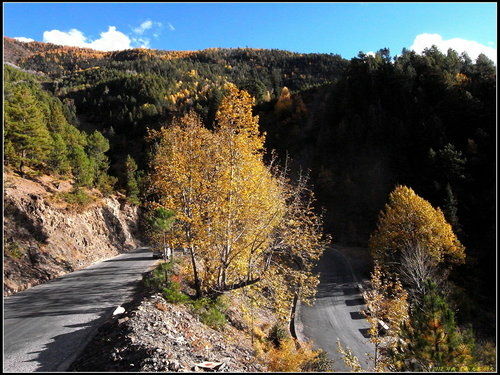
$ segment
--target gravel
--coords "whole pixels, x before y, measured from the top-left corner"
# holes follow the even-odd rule
[[[265,365],[261,364],[255,359],[248,335],[229,324],[224,327],[223,331],[217,331],[203,324],[187,305],[167,303],[159,293],[148,296],[139,296],[125,307],[125,313],[113,316],[101,327],[93,340],[69,368],[70,371],[157,372],[202,372],[206,371],[229,372],[259,372],[266,371]],[[216,365],[205,363],[216,361]]]

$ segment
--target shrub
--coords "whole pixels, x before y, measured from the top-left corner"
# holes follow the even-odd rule
[[[96,186],[101,192],[105,197],[109,196],[114,193],[114,187],[116,184],[118,180],[116,177],[107,175],[108,174],[102,174],[98,177]]]
[[[200,321],[205,324],[214,329],[219,330],[223,329],[223,328],[227,322],[226,314],[223,312],[227,309],[222,299],[220,297],[214,300],[206,298],[197,299],[191,302],[194,312],[200,317]]]
[[[190,298],[180,290],[180,285],[179,283],[170,281],[167,285],[168,286],[163,289],[163,295],[167,302],[174,303],[182,303],[186,302],[190,300]]]
[[[92,203],[94,199],[86,192],[83,189],[77,188],[72,191],[68,193],[60,193],[60,197],[66,202],[78,208],[83,208],[87,206]]]
[[[279,323],[275,323],[272,327],[267,337],[268,340],[273,344],[275,348],[280,348],[284,340],[288,339],[290,336],[286,328],[285,328]]]
[[[163,296],[167,302],[174,303],[184,303],[190,300],[189,296],[183,293],[181,290],[180,278],[174,274],[174,268],[177,262],[171,261],[167,262],[161,263],[145,278],[144,282],[145,286],[155,291],[161,291]]]
[[[281,341],[280,347],[271,347],[267,354],[268,370],[272,372],[301,372],[317,356],[317,353],[311,349],[311,343],[302,344],[298,349],[294,338],[289,337]]]
[[[25,249],[22,248],[18,243],[14,242],[8,242],[5,248],[5,254],[10,257],[14,259],[19,259],[23,257],[26,253]]]
[[[312,372],[333,372],[333,361],[328,356],[327,352],[321,349],[317,353],[316,357],[311,360],[307,361],[302,367],[303,371]]]
[[[160,263],[157,268],[154,269],[149,276],[146,277],[145,282],[146,287],[150,288],[156,291],[163,291],[164,288],[167,288],[169,283],[168,278],[170,272],[173,268],[173,262],[169,262],[167,263]]]

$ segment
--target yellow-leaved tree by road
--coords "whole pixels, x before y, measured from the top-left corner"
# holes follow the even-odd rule
[[[380,213],[377,227],[370,237],[369,245],[374,259],[387,269],[398,274],[412,296],[417,300],[421,299],[426,292],[426,281],[430,279],[438,283],[446,279],[449,266],[465,262],[465,249],[454,233],[451,226],[446,220],[440,208],[435,208],[427,201],[416,194],[411,188],[404,186],[397,186],[391,193],[389,197],[389,203],[385,205],[385,210]]]
[[[313,262],[319,258],[328,239],[322,233],[321,217],[313,213],[313,195],[307,188],[304,178],[293,184],[285,172],[272,163],[264,163],[264,147],[265,135],[259,132],[258,117],[251,114],[254,100],[248,93],[229,84],[216,116],[216,123],[213,130],[206,129],[199,118],[192,113],[180,118],[167,128],[150,132],[149,139],[157,141],[151,163],[151,191],[156,198],[153,204],[174,211],[176,216],[176,227],[169,233],[171,245],[187,248],[190,254],[193,282],[197,295],[214,295],[245,287],[266,288],[274,297],[276,301],[290,301],[293,294],[299,294],[304,298],[313,296],[318,280],[312,273]]]

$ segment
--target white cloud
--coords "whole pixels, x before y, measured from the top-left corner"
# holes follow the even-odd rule
[[[160,36],[163,23],[150,20],[143,21],[138,27],[132,29],[132,33],[137,34],[137,37],[132,37],[133,44],[142,48],[150,48],[151,41],[147,34],[151,32],[153,37],[157,38]]]
[[[142,34],[153,26],[153,22],[150,20],[146,20],[138,27],[133,29],[134,32],[138,34]]]
[[[72,29],[68,32],[57,30],[45,31],[43,34],[43,41],[59,45],[72,46],[86,48],[90,48],[103,51],[109,51],[122,50],[132,48],[130,44],[131,42],[130,38],[126,35],[119,31],[117,31],[115,26],[109,26],[108,31],[100,33],[100,38],[93,41],[88,41],[88,38],[80,31],[76,29]]]
[[[132,42],[136,45],[137,45],[141,48],[150,48],[150,40],[147,38],[132,38]]]
[[[34,41],[34,39],[23,37],[14,37],[13,39],[23,42],[30,42]]]
[[[107,32],[100,33],[101,38],[96,40],[91,43],[91,47],[98,50],[107,51],[122,50],[131,48],[130,42],[131,42],[130,38],[126,35],[116,30],[116,27],[110,26]]]
[[[169,21],[168,26],[171,31],[175,31],[175,28]]]
[[[414,41],[410,48],[411,49],[418,53],[422,53],[425,48],[429,48],[433,45],[437,46],[441,52],[446,53],[450,47],[451,48],[459,53],[465,52],[474,60],[482,53],[490,59],[496,64],[496,60],[497,52],[495,48],[481,44],[475,41],[471,41],[459,38],[455,38],[444,40],[440,34],[434,34],[424,33],[416,36]]]
[[[50,31],[45,31],[43,34],[43,41],[46,42],[61,45],[81,47],[86,47],[86,38],[83,33],[76,29],[72,29],[68,32],[64,32],[55,29]]]

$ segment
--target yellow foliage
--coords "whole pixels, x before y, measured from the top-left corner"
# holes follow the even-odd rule
[[[256,292],[265,287],[271,288],[277,310],[284,316],[288,313],[293,294],[300,293],[305,297],[313,296],[318,280],[312,273],[313,262],[318,259],[325,247],[321,231],[321,218],[315,215],[312,208],[312,194],[305,188],[303,181],[296,187],[273,165],[266,165],[263,160],[265,135],[259,132],[258,117],[252,115],[253,98],[246,92],[229,83],[226,87],[227,94],[223,99],[216,115],[216,125],[213,131],[206,129],[196,114],[189,114],[175,121],[170,127],[150,132],[147,139],[158,141],[151,163],[151,190],[158,198],[158,204],[176,213],[176,229],[171,231],[168,240],[173,246],[187,248],[190,253],[193,278],[199,293],[218,293],[247,286]],[[294,262],[300,258],[301,270]]]
[[[288,88],[285,85],[281,91],[279,98],[275,105],[275,111],[279,112],[283,111],[287,111],[291,110],[292,106],[292,99],[291,94]]]
[[[268,369],[269,371],[280,372],[301,372],[304,365],[315,358],[318,353],[312,350],[312,346],[310,342],[303,344],[301,344],[299,348],[293,338],[288,338],[282,341],[279,348],[273,346],[268,350],[266,354]]]
[[[445,218],[440,208],[434,209],[429,202],[420,197],[410,188],[403,186],[397,186],[395,190],[391,192],[388,203],[380,214],[377,228],[370,238],[369,246],[375,259],[384,261],[397,259],[397,255],[403,247],[421,245],[438,262],[444,261],[446,256],[451,262],[463,263],[465,259],[465,249],[453,232],[450,224],[446,222]]]
[[[342,356],[342,358],[347,367],[351,368],[353,373],[354,372],[361,372],[362,370],[360,363],[358,358],[354,355],[349,347],[344,348],[340,342],[341,341],[337,339],[337,345],[338,351]]]

